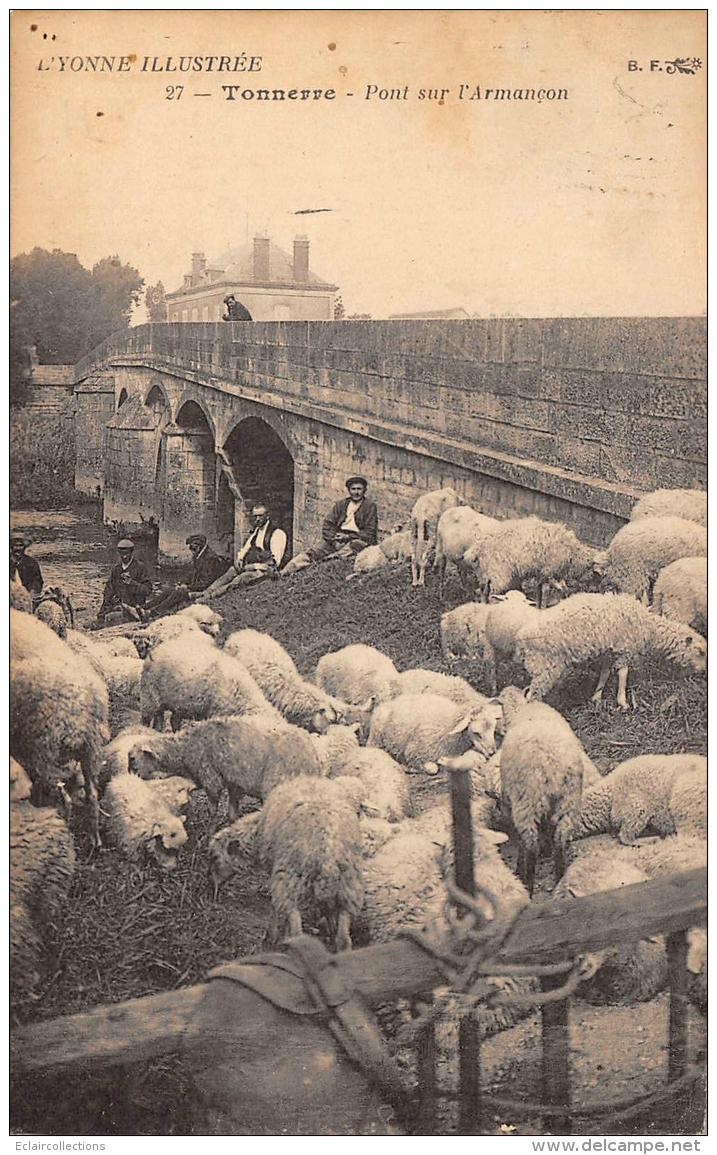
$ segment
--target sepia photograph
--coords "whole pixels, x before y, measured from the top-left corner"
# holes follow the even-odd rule
[[[25,1150],[59,1149],[110,1150],[125,1137],[492,1137],[513,1151],[543,1151],[542,1137],[631,1137],[647,1150],[694,1151],[707,1133],[707,635],[706,10],[18,10],[10,15],[10,323],[9,327],[10,741],[9,969],[10,1133]]]

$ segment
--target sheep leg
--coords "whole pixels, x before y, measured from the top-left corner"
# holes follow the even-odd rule
[[[491,695],[495,695],[497,688],[497,658],[495,649],[490,643],[486,641],[483,648],[484,684]]]
[[[626,665],[618,667],[617,676],[618,681],[617,696],[617,704],[621,711],[628,711],[629,707],[627,699],[627,684],[629,669]]]
[[[607,682],[613,666],[613,660],[611,655],[607,655],[603,660],[598,682],[595,690],[591,698],[591,702],[600,705],[602,701],[604,689]]]
[[[264,946],[271,948],[277,945],[282,939],[282,920],[277,911],[272,906],[269,922],[266,929],[264,937]]]
[[[550,582],[544,582],[540,584],[538,600],[538,608],[542,609],[546,607],[550,591]]]
[[[517,872],[519,880],[523,883],[531,897],[533,893],[537,856],[534,850],[530,850],[521,843],[518,855],[517,866]]]
[[[295,937],[301,935],[303,931],[302,921],[300,912],[296,907],[289,912],[288,927],[288,937]]]
[[[438,570],[439,578],[439,600],[443,602],[444,598],[445,576],[447,562],[445,557],[441,556],[440,558],[437,557],[433,567]]]
[[[335,938],[335,948],[337,952],[348,950],[352,949],[352,943],[350,931],[351,919],[350,913],[343,908],[339,913]]]

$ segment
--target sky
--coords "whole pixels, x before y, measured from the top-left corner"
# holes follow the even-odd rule
[[[21,12],[12,15],[11,127],[12,254],[38,246],[75,252],[85,265],[115,253],[169,291],[180,286],[194,250],[212,257],[262,231],[289,252],[297,232],[310,236],[312,270],[339,286],[347,312],[389,313],[460,307],[475,315],[696,315],[705,310],[705,70],[666,72],[670,59],[704,59],[706,19],[701,11],[507,12]],[[262,58],[260,72],[141,72],[143,58],[243,54]],[[267,102],[224,98],[222,83],[248,88],[334,88],[335,100]],[[487,89],[568,89],[567,101],[500,101],[484,96]],[[97,54],[129,59],[126,72],[92,73],[82,61]],[[418,99],[420,89],[447,89],[442,102]],[[365,98],[370,86],[399,94],[392,99]],[[331,212],[297,216],[295,210],[320,207]],[[479,85],[482,99],[467,100]]]

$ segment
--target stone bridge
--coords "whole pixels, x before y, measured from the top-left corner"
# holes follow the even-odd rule
[[[567,522],[586,540],[602,545],[629,514],[636,493],[661,486],[706,485],[706,325],[702,318],[440,320],[162,324],[139,326],[111,337],[75,367],[78,490],[103,495],[105,519],[134,524],[153,516],[160,524],[160,553],[167,559],[186,555],[185,536],[199,530],[224,547],[244,534],[248,507],[261,498],[290,533],[294,552],[315,540],[326,511],[351,473],[366,474],[379,507],[382,531],[405,522],[414,499],[423,491],[451,484],[474,506],[493,515],[533,514]]]

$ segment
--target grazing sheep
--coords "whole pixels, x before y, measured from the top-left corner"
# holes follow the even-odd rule
[[[534,621],[520,630],[515,642],[515,655],[524,666],[531,680],[528,695],[534,699],[544,698],[556,684],[574,668],[587,661],[603,658],[601,676],[592,700],[599,703],[611,669],[616,668],[618,672],[617,702],[621,709],[628,710],[626,691],[629,665],[649,656],[658,657],[696,673],[704,673],[706,665],[706,640],[686,627],[654,614],[632,596],[624,594],[575,594],[541,613]]]
[[[144,736],[128,750],[128,766],[131,771],[146,779],[173,774],[190,778],[204,789],[210,801],[217,805],[225,788],[228,793],[230,822],[235,819],[245,794],[263,800],[275,786],[286,778],[302,775],[321,776],[322,767],[313,742],[306,732],[282,720],[259,714],[242,717],[215,718],[191,724],[174,734],[151,733],[151,737]]]
[[[660,571],[668,564],[681,558],[707,556],[707,530],[696,523],[680,517],[651,517],[629,522],[616,533],[607,548],[602,566],[604,587],[632,595],[647,604],[651,602],[654,583]]]
[[[469,602],[460,605],[442,615],[440,623],[441,647],[444,659],[449,662],[459,658],[466,658],[483,661],[485,642],[485,625],[490,606],[482,602]]]
[[[317,665],[315,677],[316,683],[325,693],[355,705],[360,705],[372,696],[377,702],[386,700],[395,695],[395,682],[398,676],[398,672],[392,660],[376,648],[362,644],[353,644],[322,656]]]
[[[518,874],[532,896],[536,864],[542,840],[546,841],[553,853],[556,877],[560,877],[564,869],[564,849],[570,837],[581,799],[586,754],[579,740],[563,717],[544,702],[523,702],[506,712],[506,733],[501,747],[500,765],[502,800],[519,840]]]
[[[592,974],[580,987],[580,995],[592,1004],[611,1005],[649,1001],[663,989],[667,980],[668,968],[663,936],[653,936],[646,939],[590,953]],[[615,890],[623,886],[637,884],[647,881],[648,875],[621,855],[610,854],[600,847],[596,853],[584,855],[570,864],[553,892],[554,900],[574,899],[599,892]]]
[[[354,706],[331,697],[316,686],[301,677],[292,659],[283,647],[269,635],[250,629],[233,632],[226,640],[223,651],[236,659],[247,669],[273,706],[290,722],[321,734],[332,724],[359,722],[363,726],[367,725],[373,702],[369,702],[364,706]]]
[[[59,586],[45,587],[39,601],[35,605],[35,615],[53,630],[61,638],[66,639],[68,626],[74,629],[74,610],[70,599]]]
[[[54,782],[59,768],[74,760],[78,760],[82,768],[92,843],[100,846],[96,781],[102,757],[102,746],[109,739],[107,691],[103,681],[87,661],[70,650],[66,643],[35,617],[11,609],[10,614],[11,674],[10,748],[32,779],[36,799]]]
[[[404,694],[377,707],[372,717],[368,745],[381,747],[399,762],[414,772],[436,773],[439,757],[463,753],[471,745],[488,755],[494,751],[496,727],[503,717],[500,704],[486,700],[468,711],[443,695],[427,694]]]
[[[443,601],[446,568],[448,561],[456,565],[463,586],[467,585],[471,568],[465,564],[464,557],[467,551],[474,543],[476,539],[498,527],[499,521],[476,511],[467,505],[444,510],[438,521],[436,535],[436,547],[434,568],[439,571],[439,596]]]
[[[449,486],[439,490],[431,491],[422,495],[415,502],[410,514],[412,549],[411,567],[413,587],[425,585],[425,574],[430,550],[435,546],[438,521],[442,513],[461,504],[461,500],[456,492]]]
[[[438,694],[467,709],[488,704],[488,699],[477,691],[462,677],[447,675],[439,672],[421,668],[414,668],[397,675],[395,683],[395,696],[406,694]]]
[[[341,764],[340,775],[357,777],[363,784],[365,791],[361,806],[362,813],[372,817],[385,819],[389,822],[398,822],[412,813],[409,787],[404,769],[386,752],[376,747],[356,747]]]
[[[562,588],[569,581],[583,581],[593,572],[596,560],[596,552],[581,542],[571,530],[561,523],[546,522],[535,517],[504,520],[488,531],[481,534],[464,555],[465,564],[475,571],[484,601],[488,600],[489,596],[520,588],[522,584],[531,581],[539,584],[538,604],[541,609],[546,603],[551,587]]]
[[[130,769],[129,756],[133,749],[143,741],[150,741],[157,736],[157,731],[141,725],[132,725],[121,730],[105,747],[102,753],[102,762],[98,777],[98,789],[102,792],[111,778],[120,773],[126,773]]]
[[[24,612],[28,614],[33,614],[33,598],[31,593],[25,587],[20,580],[17,574],[10,582],[10,607],[15,610]]]
[[[361,864],[362,836],[355,802],[338,781],[303,776],[280,784],[269,794],[254,826],[253,851],[260,862],[271,871],[272,916],[266,939],[269,944],[277,944],[288,930],[290,936],[301,934],[304,918],[327,919],[337,951],[351,948],[351,921],[361,910],[364,894]],[[247,836],[235,840],[235,828],[245,822],[241,819],[213,836],[210,846],[210,863],[215,889],[235,871],[239,856],[247,854]]]
[[[578,808],[571,837],[577,839],[593,834],[616,833],[622,845],[630,845],[649,827],[661,835],[675,834],[678,819],[686,833],[694,833],[704,825],[707,764],[705,756],[695,754],[655,755],[638,756],[623,762],[584,793]],[[672,810],[673,790],[684,777],[688,788],[675,794],[675,814]]]
[[[311,738],[321,766],[322,776],[331,777],[342,773],[341,768],[359,747],[357,732],[360,728],[357,723],[351,726],[336,725],[330,726],[324,734],[310,734]]]
[[[83,655],[92,665],[107,685],[109,700],[109,721],[111,737],[115,736],[123,727],[128,711],[140,711],[140,683],[142,664],[131,641],[124,637],[101,642],[79,631],[67,630],[66,642],[74,652]]]
[[[638,500],[631,512],[631,521],[648,518],[677,517],[692,521],[704,526],[707,522],[707,493],[698,489],[661,489],[645,495]]]
[[[141,862],[146,859],[155,862],[162,870],[171,871],[176,868],[178,849],[187,842],[187,834],[182,820],[170,810],[163,798],[146,782],[133,773],[120,773],[110,780],[103,796],[102,805],[103,827],[108,844],[119,850],[131,862]]]
[[[217,637],[223,618],[213,609],[201,603],[195,603],[173,614],[160,618],[135,632],[132,639],[140,658],[145,658],[157,645],[180,637],[188,631],[199,631],[212,638]]]
[[[155,797],[158,797],[171,813],[178,817],[182,815],[189,800],[189,796],[197,787],[197,783],[189,778],[178,776],[171,776],[164,778],[158,778],[147,781],[146,784]]]
[[[387,556],[381,549],[379,545],[371,545],[363,549],[355,557],[352,574],[347,575],[345,580],[349,581],[366,573],[373,573],[390,567],[391,563]]]
[[[57,927],[66,906],[75,866],[75,853],[73,839],[63,819],[52,808],[36,808],[25,801],[10,807],[10,991],[11,1005],[15,1014],[27,1002],[37,1000],[46,938],[49,928]]]
[[[202,720],[213,716],[254,714],[266,712],[278,720],[280,716],[271,706],[244,665],[229,654],[217,648],[209,637],[197,630],[192,630],[177,638],[162,643],[152,650],[145,661],[140,681],[140,699],[142,723],[162,728],[165,711],[171,711],[174,730],[185,720]]]
[[[494,693],[497,687],[497,662],[499,656],[507,660],[513,660],[515,656],[515,643],[519,631],[536,620],[540,612],[525,596],[521,591],[511,590],[486,607],[488,611],[485,625],[484,676],[488,686]]]
[[[382,539],[379,543],[379,547],[389,560],[395,564],[401,564],[409,560],[412,554],[412,543],[410,530],[401,530],[393,533]]]
[[[24,801],[30,798],[32,790],[32,782],[19,762],[11,756],[10,759],[10,802],[15,803]]]
[[[705,637],[707,632],[707,557],[684,557],[665,566],[658,575],[653,590],[653,607],[657,613],[688,626]]]

